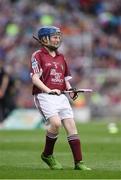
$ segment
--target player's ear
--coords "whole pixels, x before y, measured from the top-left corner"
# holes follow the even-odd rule
[[[43,37],[41,40],[42,44],[47,45],[49,44],[49,37],[47,36]]]

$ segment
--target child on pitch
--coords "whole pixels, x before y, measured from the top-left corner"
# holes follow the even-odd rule
[[[37,108],[44,118],[45,123],[49,124],[46,130],[46,136],[45,145],[43,151],[41,155],[41,159],[52,169],[63,169],[61,164],[55,159],[54,155],[54,147],[58,137],[60,127],[63,126],[67,134],[67,140],[70,146],[73,155],[74,161],[74,170],[92,170],[85,165],[82,159],[82,153],[80,139],[77,130],[73,115],[72,109],[68,99],[65,94],[61,94],[61,91],[66,90],[72,89],[69,81],[72,77],[71,76],[66,62],[64,56],[57,51],[61,43],[62,39],[62,34],[59,28],[52,26],[46,26],[40,28],[38,32],[38,38],[37,38],[41,45],[41,48],[36,51],[32,54],[31,63],[31,75],[33,86],[32,94],[34,95],[34,101]],[[77,97],[77,93],[70,93],[70,96],[74,101]]]

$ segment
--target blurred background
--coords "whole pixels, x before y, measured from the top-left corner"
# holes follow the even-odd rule
[[[63,43],[59,50],[64,54],[70,67],[73,78],[71,81],[73,87],[82,88],[92,88],[94,91],[90,94],[80,94],[78,99],[74,102],[71,102],[74,110],[76,120],[79,122],[84,122],[96,120],[108,119],[112,121],[119,120],[121,119],[121,45],[121,0],[49,0],[36,0],[32,1],[28,0],[0,0],[0,77],[0,103],[1,128],[25,128],[40,127],[40,116],[36,110],[31,92],[32,86],[30,75],[30,60],[32,53],[38,49],[40,45],[31,36],[36,33],[39,28],[44,25],[52,25],[60,27],[63,33]],[[9,82],[3,95],[2,91],[2,79],[4,75],[8,76]]]

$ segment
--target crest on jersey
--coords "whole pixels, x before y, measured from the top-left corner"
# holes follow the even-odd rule
[[[37,60],[34,58],[33,57],[31,61],[32,63],[32,68],[34,72],[35,73],[39,73],[40,71],[39,70],[39,66]]]

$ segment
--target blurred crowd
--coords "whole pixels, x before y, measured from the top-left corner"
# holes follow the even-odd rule
[[[30,59],[33,52],[39,48],[39,44],[32,38],[32,35],[37,33],[37,30],[44,25],[54,25],[60,27],[63,33],[63,42],[60,51],[64,53],[67,61],[70,65],[71,71],[73,77],[72,82],[73,87],[86,88],[90,88],[94,89],[94,93],[90,95],[85,95],[81,94],[77,101],[72,105],[79,107],[86,105],[90,105],[93,116],[101,116],[103,112],[106,115],[105,107],[112,108],[117,107],[116,113],[120,115],[121,103],[121,70],[120,72],[121,64],[121,0],[52,0],[36,0],[32,1],[28,0],[0,0],[0,60],[2,63],[6,73],[9,75],[13,82],[14,95],[12,94],[15,107],[20,108],[34,108],[33,98],[31,94],[31,81],[29,73]]]

